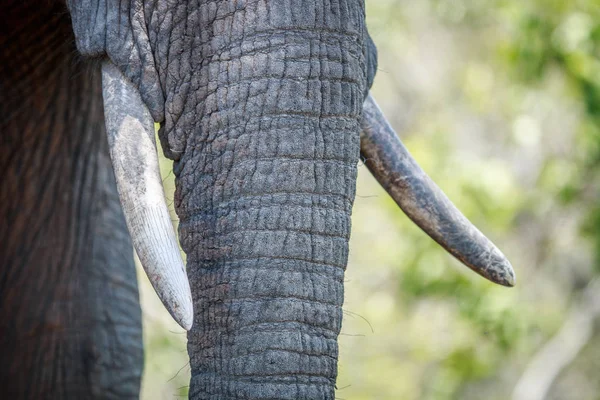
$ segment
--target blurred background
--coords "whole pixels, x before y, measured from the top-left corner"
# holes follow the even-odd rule
[[[350,260],[347,271],[337,397],[344,400],[375,399],[506,399],[521,400],[556,399],[600,400],[600,142],[600,2],[593,0],[366,0],[368,28],[379,50],[379,66],[373,93],[409,150],[457,206],[509,257],[517,273],[517,287],[510,289],[494,286],[463,267],[410,222],[374,180],[361,162],[353,219]],[[142,400],[186,397],[189,378],[185,334],[169,317],[147,282],[144,273],[140,273],[146,355]],[[174,193],[170,161],[162,160],[167,197]]]

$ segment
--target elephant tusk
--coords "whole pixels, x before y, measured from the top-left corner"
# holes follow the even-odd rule
[[[364,102],[361,126],[361,153],[366,165],[373,175],[411,220],[433,239],[461,262],[477,273],[495,283],[506,286],[515,286],[515,274],[510,263],[499,249],[476,228],[452,203],[443,192],[420,167],[403,145],[371,95]]]
[[[193,308],[190,288],[184,264],[165,200],[160,174],[155,140],[154,121],[136,89],[111,61],[103,61],[102,66],[102,79],[105,119],[109,148],[116,179],[119,196],[133,244],[144,269],[157,294],[171,315],[184,329],[189,330],[193,323]]]

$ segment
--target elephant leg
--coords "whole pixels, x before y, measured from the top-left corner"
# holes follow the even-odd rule
[[[138,398],[143,361],[141,318],[136,278],[130,241],[119,204],[104,131],[100,76],[98,67],[87,67],[77,60],[69,18],[64,5],[32,1],[28,2],[14,1],[4,5],[0,23],[7,33],[0,36],[0,126],[2,144],[0,148],[0,217],[3,221],[0,225],[0,398],[76,398]]]

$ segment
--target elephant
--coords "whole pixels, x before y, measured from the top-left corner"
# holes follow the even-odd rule
[[[191,372],[190,399],[334,399],[337,370],[337,339],[342,323],[343,285],[358,164],[360,158],[405,213],[448,252],[485,278],[507,287],[516,284],[513,268],[501,251],[467,220],[416,163],[382,114],[370,92],[377,67],[376,49],[366,30],[364,0],[315,1],[267,0],[129,0],[3,1],[0,43],[1,171],[0,213],[3,221],[0,231],[0,398],[137,398],[143,366],[141,315],[132,249],[136,251],[152,285],[173,318],[187,331]],[[170,221],[158,170],[154,123],[165,155],[172,160],[176,184],[174,201],[180,224],[176,235]]]

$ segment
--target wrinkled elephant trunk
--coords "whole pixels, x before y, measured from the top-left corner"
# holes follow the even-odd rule
[[[303,2],[256,2],[238,11],[234,1],[219,3],[218,9],[207,8],[209,22],[203,32],[206,42],[202,49],[203,64],[196,70],[190,86],[198,88],[193,110],[180,112],[182,121],[189,115],[197,116],[193,133],[189,134],[174,168],[176,176],[176,210],[180,217],[179,237],[187,258],[187,268],[194,300],[195,322],[187,337],[192,371],[190,398],[305,399],[333,399],[338,357],[337,337],[342,323],[343,284],[359,153],[359,121],[365,90],[363,43],[365,14],[359,1],[350,6],[342,1],[332,11],[317,2],[309,6]],[[161,130],[162,143],[173,144],[171,133],[177,130],[177,122],[167,118],[174,128]]]

